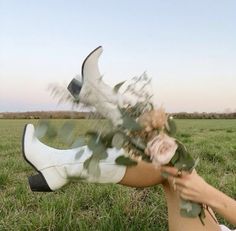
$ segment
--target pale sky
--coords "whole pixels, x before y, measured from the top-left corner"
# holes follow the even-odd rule
[[[68,84],[75,75],[80,73],[81,65],[83,60],[89,52],[101,44],[104,50],[99,63],[100,69],[104,76],[104,81],[112,85],[125,79],[140,75],[145,71],[153,80],[153,85],[157,104],[162,105],[170,112],[178,112],[182,111],[193,112],[221,112],[227,108],[236,109],[236,1],[232,0],[146,0],[119,0],[92,0],[39,0],[0,0],[0,112],[9,111],[55,110],[70,109],[68,105],[57,105],[57,101],[51,97],[47,88],[51,82]]]

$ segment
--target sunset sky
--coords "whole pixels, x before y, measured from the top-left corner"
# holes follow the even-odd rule
[[[104,76],[104,81],[111,85],[134,76],[141,75],[145,70],[152,79],[157,105],[162,105],[170,112],[178,112],[182,111],[193,112],[223,112],[228,108],[236,112],[236,0],[200,0],[196,1],[182,0],[150,0],[146,1],[140,0],[98,0],[68,0],[46,0],[34,1],[0,0],[0,112],[11,111],[59,110],[70,109],[69,105],[57,105],[57,101],[51,97],[47,88],[50,83],[68,84],[75,75],[80,73],[81,65],[83,60],[89,52],[101,44],[104,50],[99,63],[101,72]]]

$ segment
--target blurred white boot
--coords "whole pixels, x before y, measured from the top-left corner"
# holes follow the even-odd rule
[[[117,157],[123,154],[124,151],[113,148],[107,150],[108,154],[108,158],[100,161],[99,165],[101,172],[100,176],[97,177],[89,175],[86,169],[83,168],[83,165],[86,159],[88,159],[92,154],[91,150],[86,146],[81,147],[72,149],[65,150],[61,150],[50,147],[46,145],[39,141],[37,137],[34,136],[35,130],[33,124],[27,124],[25,127],[22,142],[22,147],[23,155],[25,159],[39,174],[29,177],[29,181],[30,187],[32,191],[53,191],[58,189],[70,182],[71,179],[80,178],[82,177],[91,182],[106,183],[118,183],[123,177],[127,168],[123,166],[116,165],[115,160]],[[82,151],[84,153],[81,155]]]

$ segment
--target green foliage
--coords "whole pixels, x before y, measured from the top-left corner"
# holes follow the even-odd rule
[[[186,148],[181,142],[177,141],[176,141],[178,145],[175,156],[172,158],[170,162],[172,163],[172,165],[178,169],[184,170],[186,171],[190,171],[193,167],[195,163],[194,159],[193,158],[189,152],[188,152]]]
[[[143,152],[144,152],[145,148],[146,148],[146,144],[141,138],[137,137],[134,137],[130,139],[130,141],[135,147]]]
[[[76,138],[72,145],[71,144],[71,148],[75,148],[85,146],[86,144],[85,136],[84,138],[83,136],[81,137]]]
[[[39,122],[35,128],[35,136],[39,139],[45,136],[47,132],[49,126],[49,122],[45,120],[43,120],[39,121]]]
[[[192,218],[200,216],[201,213],[203,208],[202,208],[201,204],[195,203],[190,201],[182,200],[181,201],[180,208],[180,212],[181,216],[185,217],[189,217]]]
[[[124,156],[118,156],[120,157],[116,158],[116,161],[115,159],[116,164],[120,165],[129,166],[133,166],[137,165],[137,161],[134,160],[128,157]]]
[[[132,118],[127,115],[123,115],[123,122],[122,127],[130,131],[137,131],[142,129],[142,127],[135,121],[136,120]]]
[[[75,156],[75,160],[79,160],[82,156],[84,153],[84,149],[82,149],[78,151]]]
[[[175,122],[172,117],[168,116],[167,123],[166,127],[165,125],[165,130],[167,134],[173,137],[173,135],[174,137],[177,131],[177,127]]]
[[[73,133],[75,126],[75,121],[69,120],[62,124],[61,128],[59,129],[58,134],[59,138],[64,142],[69,144],[72,141],[73,137]]]
[[[86,135],[89,136],[88,142],[87,143],[88,147],[92,152],[92,153],[91,157],[87,159],[84,163],[84,168],[87,169],[88,173],[95,177],[99,177],[101,173],[99,165],[100,160],[106,159],[108,156],[107,152],[107,148],[102,142],[100,134],[99,134],[95,132],[87,132]]]
[[[118,149],[121,149],[123,146],[127,141],[127,137],[121,132],[117,132],[113,135],[112,140],[112,146]]]
[[[93,175],[91,176],[98,178],[100,176],[101,172],[100,168],[99,167],[99,163],[100,159],[97,156],[93,155],[85,161],[83,166],[84,166],[85,169],[87,169],[89,175]]]
[[[40,139],[41,138],[45,137],[44,136],[49,139],[55,138],[58,134],[56,127],[51,123],[50,122],[49,120],[40,120],[35,129],[35,136]]]

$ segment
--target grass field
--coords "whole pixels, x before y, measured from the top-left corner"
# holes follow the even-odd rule
[[[167,209],[165,203],[163,191],[160,186],[142,189],[137,189],[109,184],[105,185],[93,184],[89,184],[80,182],[71,184],[59,191],[52,193],[32,193],[29,189],[27,182],[27,176],[33,173],[32,168],[23,160],[21,152],[21,140],[24,124],[30,122],[36,124],[36,120],[0,120],[0,231],[7,230],[106,230],[129,230],[133,231],[142,230],[147,230],[164,231],[168,230],[167,225]],[[200,157],[200,163],[197,168],[198,172],[209,182],[229,195],[236,199],[236,120],[177,120],[178,130],[177,137],[184,142],[195,158]],[[86,120],[78,120],[77,124],[78,128],[78,133],[83,133],[86,131],[88,124]],[[64,146],[56,140],[48,143],[54,146],[60,147]],[[53,122],[57,124],[62,124],[63,120],[54,120]],[[228,225],[224,220],[220,218],[220,222]]]

